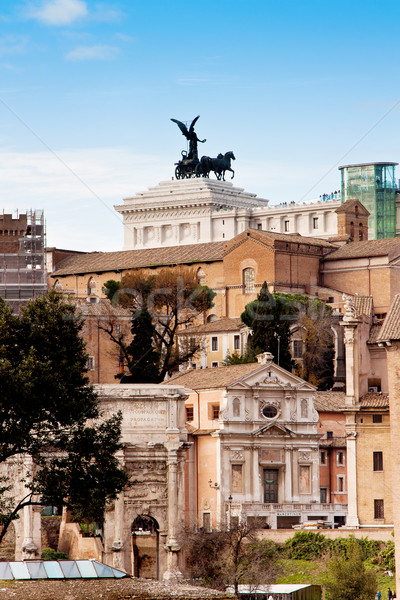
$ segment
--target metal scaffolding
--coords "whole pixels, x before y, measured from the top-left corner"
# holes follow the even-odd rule
[[[32,210],[14,217],[10,214],[0,214],[0,295],[15,309],[29,300],[47,292],[47,279],[45,255],[45,227],[44,214],[42,210]]]

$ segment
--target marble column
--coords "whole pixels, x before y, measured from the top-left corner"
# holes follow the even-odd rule
[[[113,565],[115,568],[124,570],[124,555],[123,557],[124,543],[123,529],[124,523],[124,492],[121,491],[114,503],[114,540],[111,548],[113,552]],[[122,467],[125,465],[124,451],[122,449],[116,453]]]
[[[39,554],[39,550],[34,541],[33,505],[28,505],[23,508],[23,539],[22,548],[23,560],[36,558]],[[29,479],[32,473],[34,467],[32,457],[28,455],[23,458],[24,469],[27,479]]]
[[[162,578],[167,581],[174,582],[180,581],[183,577],[178,565],[178,554],[180,551],[180,547],[176,538],[178,522],[178,491],[177,487],[178,481],[178,462],[176,450],[170,450],[168,456],[168,534],[165,548],[167,552],[167,569]]]

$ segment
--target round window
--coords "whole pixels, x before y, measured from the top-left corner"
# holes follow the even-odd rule
[[[268,405],[264,407],[262,411],[263,415],[267,418],[273,418],[277,415],[278,411],[276,407],[271,405]]]

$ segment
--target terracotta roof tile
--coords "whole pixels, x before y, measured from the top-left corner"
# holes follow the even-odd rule
[[[242,377],[265,366],[258,363],[248,363],[217,368],[199,369],[192,369],[176,374],[168,380],[167,385],[181,385],[190,389],[198,389],[221,388],[225,387]]]
[[[389,398],[388,394],[380,392],[369,392],[365,394],[360,398],[360,407],[365,408],[389,408]]]
[[[197,326],[191,327],[184,330],[180,334],[190,335],[195,334],[202,334],[216,332],[228,332],[237,331],[247,326],[238,318],[224,318],[218,320]]]
[[[398,293],[394,298],[384,321],[377,341],[381,341],[400,340],[400,296]]]
[[[388,239],[368,240],[358,242],[353,242],[342,246],[328,255],[323,257],[323,261],[339,260],[344,259],[388,255],[391,259],[400,254],[400,238],[392,238]]]
[[[71,256],[58,263],[56,270],[52,273],[51,277],[74,274],[113,271],[123,269],[129,269],[178,264],[187,264],[223,260],[223,250],[225,242],[210,242],[211,243],[175,246],[171,247],[113,252],[96,252]]]
[[[318,391],[315,393],[314,404],[315,409],[319,412],[343,412],[345,403],[345,392],[322,391]]]
[[[377,343],[379,338],[380,338],[380,334],[382,327],[382,322],[378,322],[380,323],[374,323],[371,328],[369,338],[367,342],[369,344],[375,344]]]
[[[353,302],[356,312],[357,316],[364,315],[369,316],[367,317],[372,317],[373,305],[373,296],[362,296],[354,295],[353,298]]]

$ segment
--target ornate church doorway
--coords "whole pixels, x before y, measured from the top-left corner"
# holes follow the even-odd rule
[[[159,524],[154,518],[147,515],[139,515],[133,523],[131,528],[132,546],[132,570],[133,576],[154,579],[159,579]]]
[[[264,503],[278,503],[278,469],[264,469]]]

